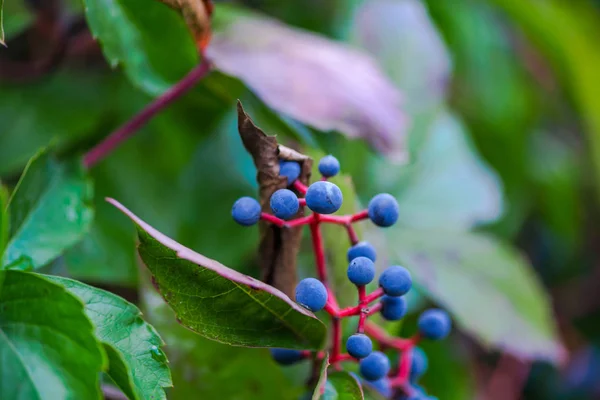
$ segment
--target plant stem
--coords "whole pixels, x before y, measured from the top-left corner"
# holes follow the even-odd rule
[[[211,68],[210,62],[205,56],[201,63],[193,69],[181,80],[147,106],[140,112],[123,125],[116,130],[88,152],[84,157],[84,166],[89,169],[95,165],[104,158],[119,145],[128,138],[132,136],[154,116],[196,85],[195,84],[209,74]]]

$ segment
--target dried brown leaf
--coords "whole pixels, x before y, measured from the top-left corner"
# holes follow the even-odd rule
[[[213,9],[213,5],[211,0],[160,0],[160,1],[181,13],[188,27],[194,36],[199,49],[202,51],[207,47],[211,37],[211,16]]]
[[[259,200],[263,211],[270,212],[269,199],[276,190],[287,188],[287,179],[279,175],[279,159],[298,161],[302,167],[299,180],[307,186],[310,179],[312,164],[312,159],[289,148],[278,144],[275,137],[266,135],[261,129],[256,126],[238,101],[238,128],[243,143],[246,149],[252,155],[257,171],[257,179],[259,186]],[[300,227],[291,229],[283,228],[260,222],[259,262],[262,273],[262,280],[282,291],[292,298],[296,284],[296,261],[300,246],[302,232]],[[304,213],[302,208],[297,215]]]

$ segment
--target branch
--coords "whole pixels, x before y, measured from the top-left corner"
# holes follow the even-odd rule
[[[147,106],[140,112],[111,134],[104,140],[88,152],[84,157],[84,164],[86,168],[91,168],[104,158],[119,145],[133,135],[153,117],[195,86],[200,80],[207,76],[211,69],[210,63],[205,56],[201,63],[193,69],[181,80]]]

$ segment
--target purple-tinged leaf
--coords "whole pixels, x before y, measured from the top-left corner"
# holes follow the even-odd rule
[[[242,274],[189,249],[164,235],[143,221],[114,199],[106,199],[129,217],[137,225],[140,242],[138,249],[141,257],[152,274],[154,284],[174,311],[182,324],[193,331],[207,338],[231,345],[251,347],[277,347],[299,349],[320,349],[324,343],[326,332],[326,326],[310,312],[294,302],[279,290],[251,277]]]
[[[244,16],[237,19],[215,34],[207,53],[218,69],[239,78],[255,92],[269,106],[280,112],[323,131],[336,130],[352,138],[363,138],[369,141],[376,149],[397,160],[403,160],[405,156],[405,140],[406,120],[403,113],[401,95],[392,82],[388,80],[373,60],[364,53],[323,37],[297,29],[293,29],[266,18]]]

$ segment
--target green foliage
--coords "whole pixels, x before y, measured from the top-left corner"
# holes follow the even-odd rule
[[[86,316],[82,305],[77,298],[60,286],[39,275],[17,271],[0,271],[0,369],[2,376],[0,383],[0,392],[3,398],[46,399],[68,398],[101,399],[99,382],[100,372],[106,363],[106,357],[100,344],[93,333],[93,325]]]
[[[152,95],[160,95],[192,68],[198,60],[193,42],[183,21],[177,13],[157,1],[149,2],[142,0],[112,0],[107,3],[99,0],[85,0],[86,16],[91,30],[101,43],[108,62],[114,67],[121,64],[130,80],[138,87]],[[167,49],[169,56],[164,56]]]
[[[91,200],[91,184],[86,178],[78,160],[60,164],[52,158],[46,150],[33,157],[25,169],[12,195],[8,205],[10,220],[9,237],[1,264],[7,265],[23,257],[28,257],[34,269],[45,265],[61,254],[66,249],[78,241],[87,230],[92,219],[93,211],[89,204]]]
[[[324,394],[319,398],[323,400],[361,400],[364,398],[362,389],[357,379],[347,372],[341,371],[328,374]]]
[[[71,279],[56,277],[48,277],[49,280],[61,285],[83,302],[86,314],[95,326],[96,337],[101,341],[108,356],[109,366],[107,373],[112,379],[130,399],[167,399],[163,388],[172,386],[169,368],[161,348],[163,344],[162,340],[154,328],[143,320],[140,310],[136,306],[109,292],[92,287]]]
[[[152,274],[154,284],[174,310],[180,323],[207,338],[231,345],[254,347],[276,347],[317,350],[322,347],[325,338],[326,328],[313,314],[299,306],[278,290],[255,279],[228,268],[217,262],[192,251],[165,236],[141,220],[117,202],[110,200],[113,204],[127,215],[137,225],[140,242],[139,251],[142,259]]]

